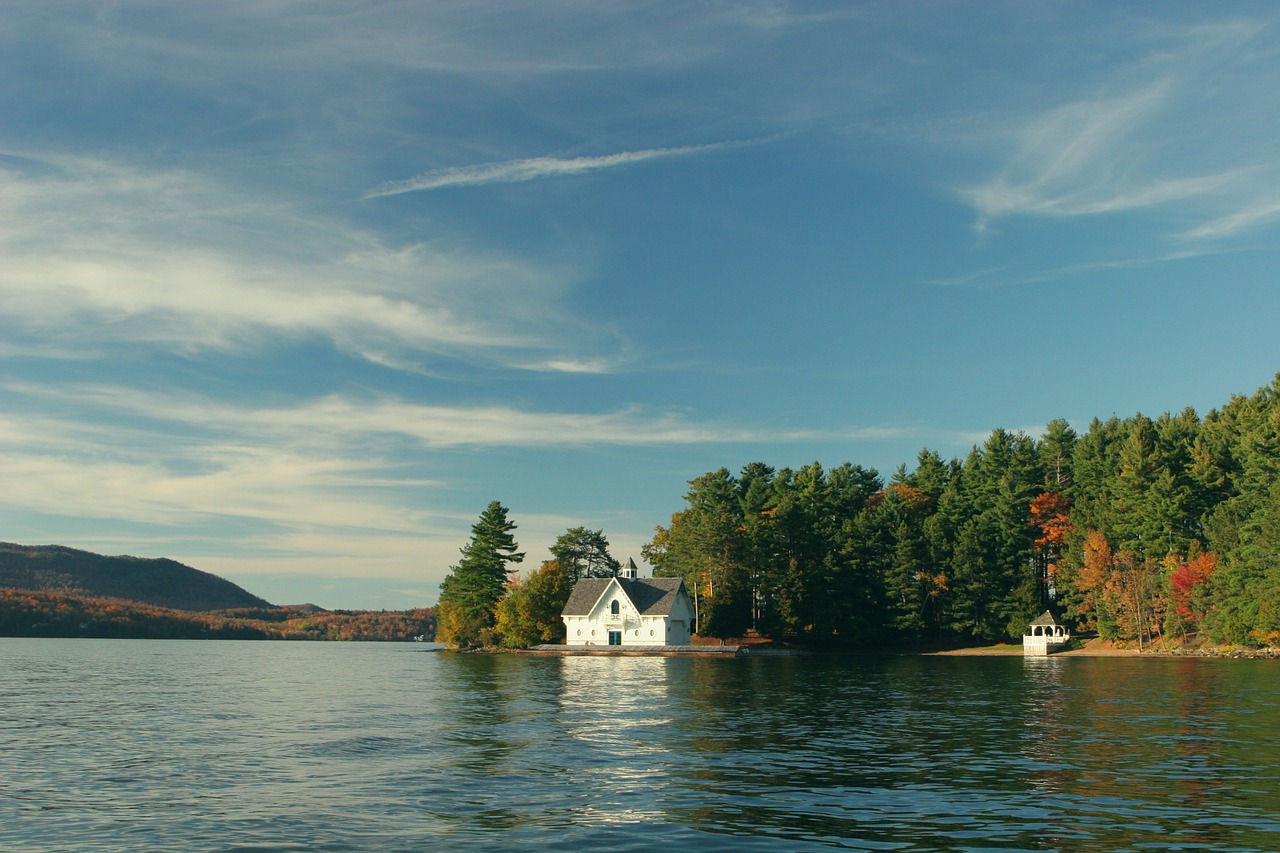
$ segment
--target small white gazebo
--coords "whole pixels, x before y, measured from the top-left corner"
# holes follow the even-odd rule
[[[1057,621],[1048,609],[1043,614],[1030,623],[1030,633],[1023,636],[1024,656],[1046,656],[1052,652],[1063,649],[1070,639],[1069,630]]]

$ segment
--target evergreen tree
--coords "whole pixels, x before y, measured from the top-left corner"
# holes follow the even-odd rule
[[[437,641],[461,648],[472,648],[492,644],[496,638],[493,631],[496,606],[502,598],[508,582],[508,563],[519,563],[525,555],[518,551],[512,532],[517,526],[506,517],[508,510],[497,501],[492,501],[473,526],[471,540],[461,550],[461,558],[443,581],[437,614],[438,622]]]
[[[1048,491],[1069,497],[1074,482],[1073,473],[1073,453],[1078,436],[1065,419],[1054,419],[1048,423],[1038,448],[1041,464],[1045,473],[1043,487]]]
[[[1067,494],[1073,505],[1072,520],[1078,531],[1091,529],[1109,535],[1113,517],[1112,498],[1114,483],[1119,471],[1119,445],[1128,432],[1117,418],[1113,417],[1104,422],[1094,418],[1087,433],[1078,439],[1073,448],[1072,459],[1073,490]]]
[[[848,463],[844,463],[827,471],[827,511],[829,520],[825,535],[826,558],[831,574],[831,628],[844,642],[862,644],[884,641],[883,626],[887,617],[884,611],[884,587],[882,575],[869,547],[878,532],[872,520],[875,510],[871,505],[873,497],[881,493],[883,484],[877,471]],[[929,501],[926,496],[919,501],[920,512],[927,512]]]
[[[749,581],[751,610],[750,625],[760,633],[770,636],[781,636],[782,628],[777,592],[782,576],[782,564],[777,558],[779,552],[778,531],[775,519],[777,498],[774,468],[755,461],[744,467],[737,480],[736,490],[742,515],[740,559]]]
[[[943,460],[937,452],[925,448],[917,455],[917,468],[904,482],[916,488],[936,506],[940,503],[942,495],[953,482],[956,476],[956,466]]]
[[[689,520],[702,543],[695,564],[700,566],[703,599],[699,625],[699,633],[722,638],[742,636],[751,626],[752,594],[750,569],[744,558],[746,545],[736,481],[726,469],[722,468],[691,481],[691,488],[685,499],[691,504]]]
[[[902,465],[885,488],[875,472],[847,464],[826,472],[817,462],[794,471],[752,462],[736,480],[724,468],[691,481],[687,509],[672,516],[671,528],[660,528],[645,551],[660,575],[683,575],[708,629],[733,634],[744,626],[821,641],[866,642],[885,637],[908,641],[938,637],[991,640],[1021,633],[1027,621],[1048,606],[1109,638],[1157,641],[1159,634],[1190,636],[1198,630],[1219,641],[1280,643],[1280,374],[1272,384],[1199,418],[1192,408],[1157,418],[1095,419],[1079,437],[1064,420],[1050,421],[1040,441],[998,428],[962,462],[922,450],[914,472]]]
[[[558,537],[549,550],[553,559],[566,571],[571,582],[587,577],[599,578],[617,576],[621,564],[609,553],[609,543],[602,530],[588,530],[583,526],[569,529]]]
[[[697,632],[704,635],[725,637],[741,635],[750,625],[751,605],[750,577],[743,560],[744,540],[741,512],[734,479],[727,469],[722,468],[689,481],[690,488],[685,497],[689,508],[673,514],[669,528],[658,527],[652,540],[642,550],[642,554],[654,567],[656,577],[683,577],[694,604]]]
[[[820,465],[814,463],[795,471],[783,468],[778,475],[778,502],[776,512],[778,535],[778,554],[781,564],[779,606],[784,626],[790,632],[805,635],[827,636],[831,627],[830,608],[835,602],[830,601],[833,565],[828,560],[830,540],[823,534],[829,534],[832,520],[827,505],[826,476]]]
[[[1034,535],[1029,523],[1031,502],[1044,479],[1034,441],[1024,434],[996,429],[981,448],[974,448],[965,462],[960,493],[962,525],[953,560],[955,615],[954,629],[959,635],[994,641],[1015,632],[1012,626],[1029,620],[1037,602],[1026,579],[1034,576],[1035,567],[1031,557]]]
[[[894,546],[887,568],[886,584],[893,592],[893,609],[894,623],[899,632],[912,639],[924,636],[933,625],[929,606],[937,599],[934,580],[937,575],[928,567],[925,543],[918,528],[903,517],[893,531]]]

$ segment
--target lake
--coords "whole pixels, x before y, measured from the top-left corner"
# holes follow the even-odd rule
[[[750,659],[534,657],[439,654],[421,645],[206,641],[0,640],[0,849],[8,851],[181,850],[185,851],[660,850],[735,851],[1280,850],[1280,663],[1268,661],[1106,658],[815,657]]]

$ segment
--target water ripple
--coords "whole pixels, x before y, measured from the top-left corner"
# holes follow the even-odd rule
[[[196,851],[537,850],[694,848],[709,851],[894,850],[1280,850],[1280,762],[1271,738],[1278,698],[1270,662],[877,658],[756,659],[534,658],[427,654],[417,645],[0,640],[0,849],[53,851],[178,849]]]

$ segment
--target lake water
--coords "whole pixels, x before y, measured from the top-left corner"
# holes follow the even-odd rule
[[[1280,663],[1265,660],[855,657],[754,659],[550,658],[438,654],[418,645],[0,639],[0,849],[8,851],[420,851],[424,850],[783,851],[839,850],[1280,851]]]

